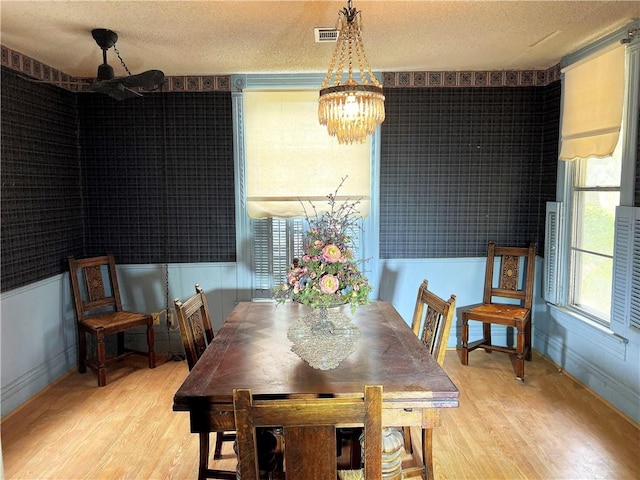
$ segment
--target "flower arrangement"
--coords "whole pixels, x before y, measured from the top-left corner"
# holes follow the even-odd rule
[[[359,200],[354,202],[347,200],[341,204],[337,204],[337,193],[345,178],[333,194],[327,196],[330,208],[328,212],[318,215],[315,206],[312,204],[315,215],[310,219],[305,208],[305,215],[310,227],[305,242],[303,255],[293,261],[286,274],[286,281],[274,289],[273,298],[280,304],[289,299],[315,308],[349,304],[353,313],[358,306],[369,303],[368,295],[373,288],[358,267],[362,261],[355,261],[351,241],[348,232],[360,227],[360,217],[357,207]]]

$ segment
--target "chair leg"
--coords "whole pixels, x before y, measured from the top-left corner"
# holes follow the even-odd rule
[[[517,325],[517,333],[516,356],[516,378],[524,382],[524,360],[525,338],[525,334],[524,329],[521,325]]]
[[[433,447],[432,436],[433,430],[430,428],[423,428],[422,431],[423,455],[423,462],[425,467],[427,480],[434,480],[433,463]]]
[[[198,480],[203,480],[207,478],[208,463],[209,453],[209,432],[200,432],[199,435],[200,452],[199,467]]]
[[[98,386],[101,387],[106,385],[106,369],[105,365],[106,359],[106,351],[104,339],[104,335],[103,330],[99,329],[96,334],[97,345],[96,346],[97,369],[98,381]]]
[[[410,431],[410,427],[406,426],[404,428],[403,426],[404,447],[406,453],[411,454],[413,453],[412,443],[411,438]]]
[[[224,432],[216,432],[216,440],[214,450],[214,459],[220,459],[221,457],[221,453],[224,436]]]
[[[147,325],[147,334],[148,356],[148,360],[149,368],[152,369],[156,367],[155,349],[154,344],[154,330],[152,325]]]
[[[82,374],[86,373],[87,345],[86,332],[82,331],[78,331],[78,373]]]
[[[469,334],[468,319],[463,312],[462,318],[462,322],[461,341],[462,344],[461,349],[461,361],[462,365],[468,365],[468,338]]]
[[[532,329],[531,320],[529,320],[526,325],[525,328],[525,360],[530,361],[532,360],[531,339],[532,335],[531,330],[532,332]]]
[[[483,344],[491,346],[492,345],[491,324],[489,323],[484,323],[483,321]],[[485,352],[490,353],[493,351],[485,349]]]

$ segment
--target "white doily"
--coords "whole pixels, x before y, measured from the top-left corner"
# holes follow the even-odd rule
[[[288,330],[288,337],[292,344],[291,350],[308,363],[311,367],[322,370],[334,369],[355,350],[357,341],[360,337],[360,332],[357,326],[353,324],[347,316],[338,309],[328,308],[327,320],[332,324],[324,328],[317,328],[317,324],[321,321],[319,312],[313,311],[300,319]]]

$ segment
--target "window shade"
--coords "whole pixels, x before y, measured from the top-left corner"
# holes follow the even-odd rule
[[[617,144],[621,125],[624,97],[624,62],[625,50],[623,45],[616,45],[613,49],[598,53],[563,69],[564,79],[560,160],[567,160],[594,157],[603,158],[611,155]]]
[[[341,145],[319,123],[317,114],[318,102],[318,90],[273,91],[259,90],[244,90],[243,95],[245,141],[247,208],[250,218],[280,217],[285,218],[305,216],[304,206],[309,217],[313,217],[312,203],[318,213],[322,213],[327,205],[327,195],[335,192],[343,178],[347,177],[338,194],[339,204],[346,199],[353,201],[362,199],[357,208],[363,216],[368,215],[370,191],[370,143]]]

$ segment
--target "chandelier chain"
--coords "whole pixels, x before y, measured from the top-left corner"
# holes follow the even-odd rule
[[[347,83],[353,82],[353,43],[354,37],[353,33],[352,24],[347,25],[348,51],[348,78]],[[357,49],[356,52],[357,55]]]
[[[345,44],[343,43],[339,52],[339,57],[338,64],[336,68],[334,80],[334,85],[339,85],[341,81],[344,69],[345,53]]]
[[[361,39],[360,35],[357,35],[356,39],[356,48],[359,67],[360,78],[362,79],[364,85],[368,85],[368,80],[365,74],[365,70],[364,65],[367,64],[368,66],[368,60],[364,51],[363,43]]]

